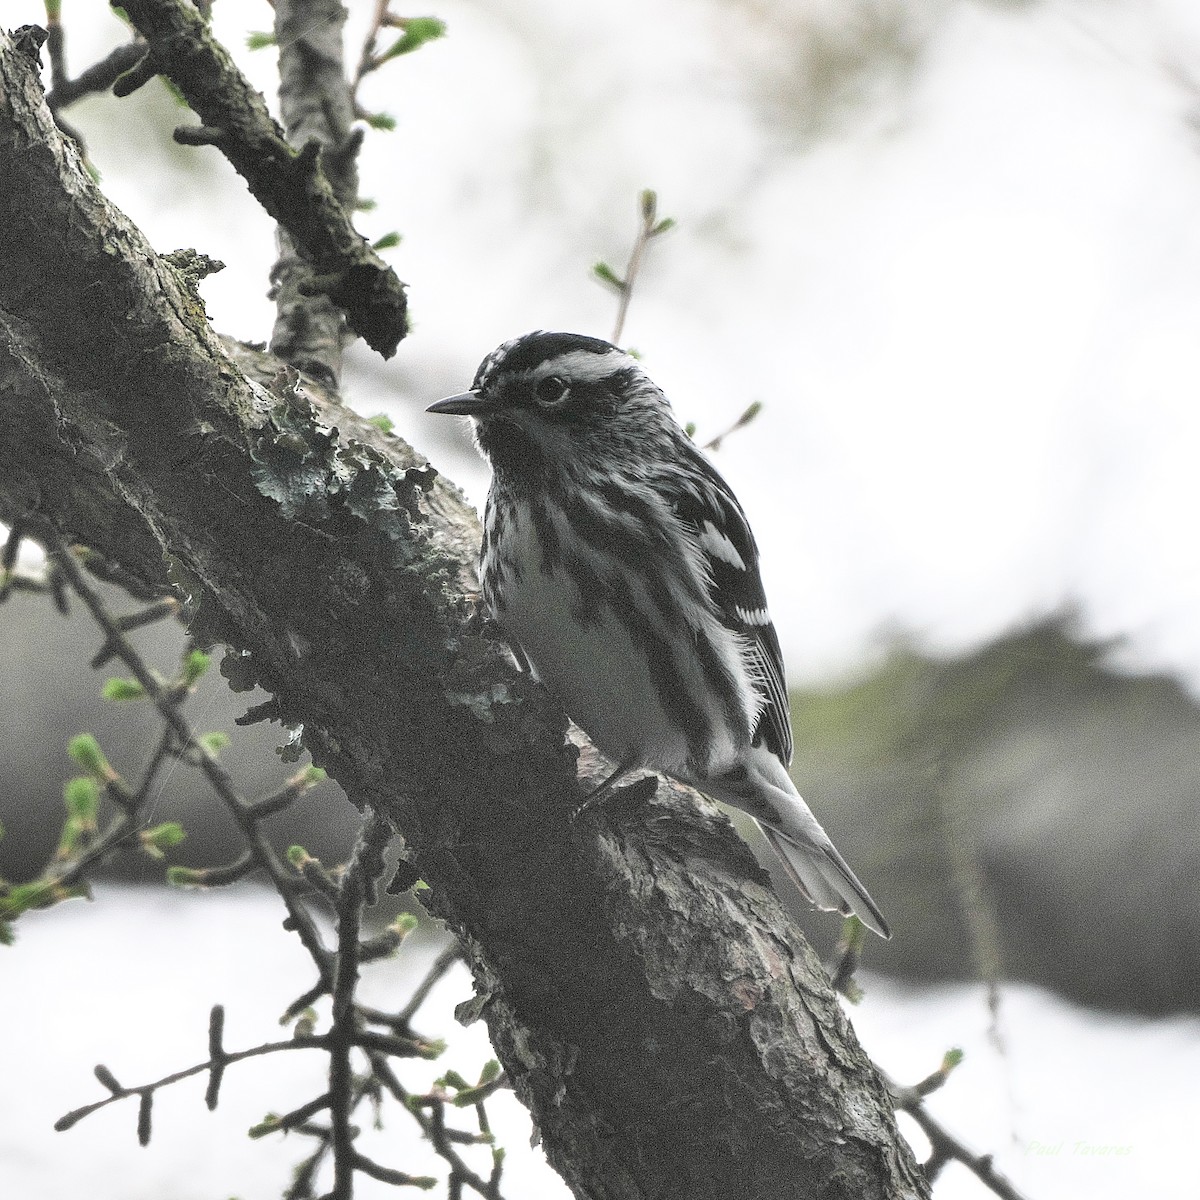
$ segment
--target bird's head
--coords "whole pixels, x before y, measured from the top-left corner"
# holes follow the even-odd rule
[[[531,478],[595,465],[598,459],[611,464],[612,455],[623,460],[649,440],[671,435],[677,429],[667,401],[633,357],[606,341],[578,334],[536,331],[504,343],[483,360],[470,390],[432,404],[427,411],[473,417],[478,445],[497,473]]]

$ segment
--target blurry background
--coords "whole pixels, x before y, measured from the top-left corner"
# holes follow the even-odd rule
[[[450,34],[368,79],[362,101],[397,118],[395,133],[369,133],[362,159],[365,234],[402,233],[391,259],[410,286],[414,331],[390,364],[352,351],[343,391],[362,412],[381,412],[481,505],[487,477],[464,431],[422,413],[428,401],[463,388],[494,344],[537,326],[610,335],[616,303],[588,274],[598,258],[623,271],[644,186],[680,226],[653,246],[624,335],[703,441],[756,401],[764,410],[716,456],[753,522],[793,686],[799,786],[894,922],[895,940],[868,946],[867,966],[909,981],[872,985],[854,1021],[881,1063],[901,1079],[926,1075],[951,1043],[975,1049],[944,1094],[952,1122],[1037,1196],[1183,1194],[1183,1115],[1200,1057],[1200,714],[1199,409],[1192,391],[1200,369],[1200,11],[1193,0],[619,0],[595,8],[532,0],[434,2]],[[108,192],[163,252],[189,245],[230,265],[202,286],[216,328],[250,340],[269,336],[272,227],[217,151],[175,147],[169,131],[190,116],[156,83],[127,100],[95,97],[69,110]],[[141,733],[78,673],[98,642],[91,629],[21,597],[0,609],[0,766],[1,874],[15,879],[56,837],[69,734],[94,728],[115,759],[141,754]],[[0,978],[36,982],[45,951],[104,925],[105,906],[28,918]],[[275,55],[244,50],[247,31],[271,27],[267,4],[216,4],[215,28],[270,99]],[[78,72],[126,36],[105,6],[66,3],[68,61]],[[220,859],[219,828],[179,772],[161,799],[163,819],[194,805],[182,862]],[[306,803],[318,829],[282,833],[336,859],[355,815],[329,784]],[[283,736],[262,729],[236,766],[252,794],[285,773],[270,750]],[[994,1021],[977,988],[910,992],[941,980],[1021,980],[1054,993],[1006,987]],[[229,696],[218,678],[199,699],[219,729],[256,698]],[[46,1167],[31,1131],[0,1152],[0,1180],[19,1150],[34,1180]],[[347,44],[354,59],[371,4],[351,0]],[[89,1097],[81,1083],[47,1101],[48,1120]],[[9,0],[6,22],[38,21],[41,4]],[[169,910],[120,899],[152,928]],[[833,924],[801,914],[820,946],[832,942]],[[983,1194],[949,1172],[939,1196]],[[77,1071],[113,1051],[91,1040]],[[291,999],[287,986],[273,986],[267,1011]],[[529,1194],[560,1195],[542,1174]]]

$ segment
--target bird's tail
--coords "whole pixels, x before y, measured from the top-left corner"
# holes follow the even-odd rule
[[[802,842],[759,820],[757,824],[779,857],[786,872],[801,893],[820,909],[855,915],[869,928],[884,938],[891,938],[889,926],[873,899],[823,831],[819,840],[810,838]]]
[[[890,929],[879,908],[834,845],[796,789],[781,761],[760,745],[743,757],[736,772],[708,778],[699,786],[715,799],[739,808],[754,817],[797,888],[818,908],[856,915],[868,927],[884,938],[890,938]]]

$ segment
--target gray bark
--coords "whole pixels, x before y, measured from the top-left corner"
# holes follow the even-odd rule
[[[210,329],[194,289],[100,193],[47,114],[33,58],[0,34],[0,519],[34,514],[114,561],[144,586],[184,594],[197,636],[236,647],[241,678],[255,678],[276,696],[282,718],[303,723],[305,744],[359,806],[384,809],[400,827],[432,908],[464,940],[495,1049],[539,1127],[548,1156],[579,1198],[920,1198],[929,1189],[896,1129],[889,1095],[855,1039],[815,957],[784,914],[751,856],[713,805],[673,786],[630,813],[619,805],[573,824],[568,817],[582,791],[563,713],[495,646],[466,625],[478,524],[460,494],[409,448],[305,390],[281,370],[268,390],[249,378],[273,374],[260,355],[230,354]],[[601,769],[585,746],[583,781]]]
[[[275,35],[280,57],[280,104],[287,140],[297,148],[313,142],[321,146],[321,167],[342,207],[351,212],[358,195],[356,155],[362,134],[353,129],[354,116],[351,91],[343,70],[342,32],[347,12],[338,0],[275,0]],[[274,354],[336,391],[340,379],[345,322],[342,313],[327,296],[314,292],[317,272],[282,226],[277,233],[279,256],[272,273],[277,314],[270,345]]]

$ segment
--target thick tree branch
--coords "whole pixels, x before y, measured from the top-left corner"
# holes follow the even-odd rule
[[[121,0],[120,4],[150,47],[143,65],[116,82],[123,95],[158,72],[169,77],[201,119],[201,130],[185,126],[180,141],[203,141],[216,145],[247,183],[255,197],[311,261],[322,291],[346,314],[352,328],[375,350],[389,358],[407,331],[405,287],[353,227],[320,165],[320,142],[311,140],[299,151],[293,150],[268,112],[262,96],[252,88],[221,45],[213,39],[202,16],[188,0]]]
[[[347,13],[339,0],[275,0],[275,37],[280,59],[280,106],[289,144],[300,148],[313,141],[322,146],[322,167],[343,210],[352,211],[358,196],[357,156],[362,137],[354,128],[354,110],[350,87],[343,70],[342,31]],[[282,226],[278,231],[279,257],[272,272],[277,315],[269,349],[276,355],[336,391],[341,373],[344,322],[341,312],[316,286],[315,269],[298,250],[292,236]]]
[[[183,279],[100,194],[50,119],[31,58],[0,35],[0,520],[32,514],[115,561],[147,587],[174,590],[186,604],[195,638],[237,647],[223,669],[239,687],[256,680],[275,694],[279,716],[304,726],[304,742],[358,805],[384,811],[402,833],[433,908],[461,937],[497,1052],[518,1094],[530,1106],[550,1159],[580,1198],[841,1197],[895,1200],[928,1195],[926,1182],[895,1127],[889,1093],[859,1048],[816,959],[783,913],[761,871],[715,807],[672,785],[631,814],[614,807],[572,823],[578,757],[557,707],[466,621],[477,526],[463,499],[410,449],[300,386],[299,378],[246,351],[232,358],[208,329],[202,305]],[[587,749],[585,776],[602,769]]]

